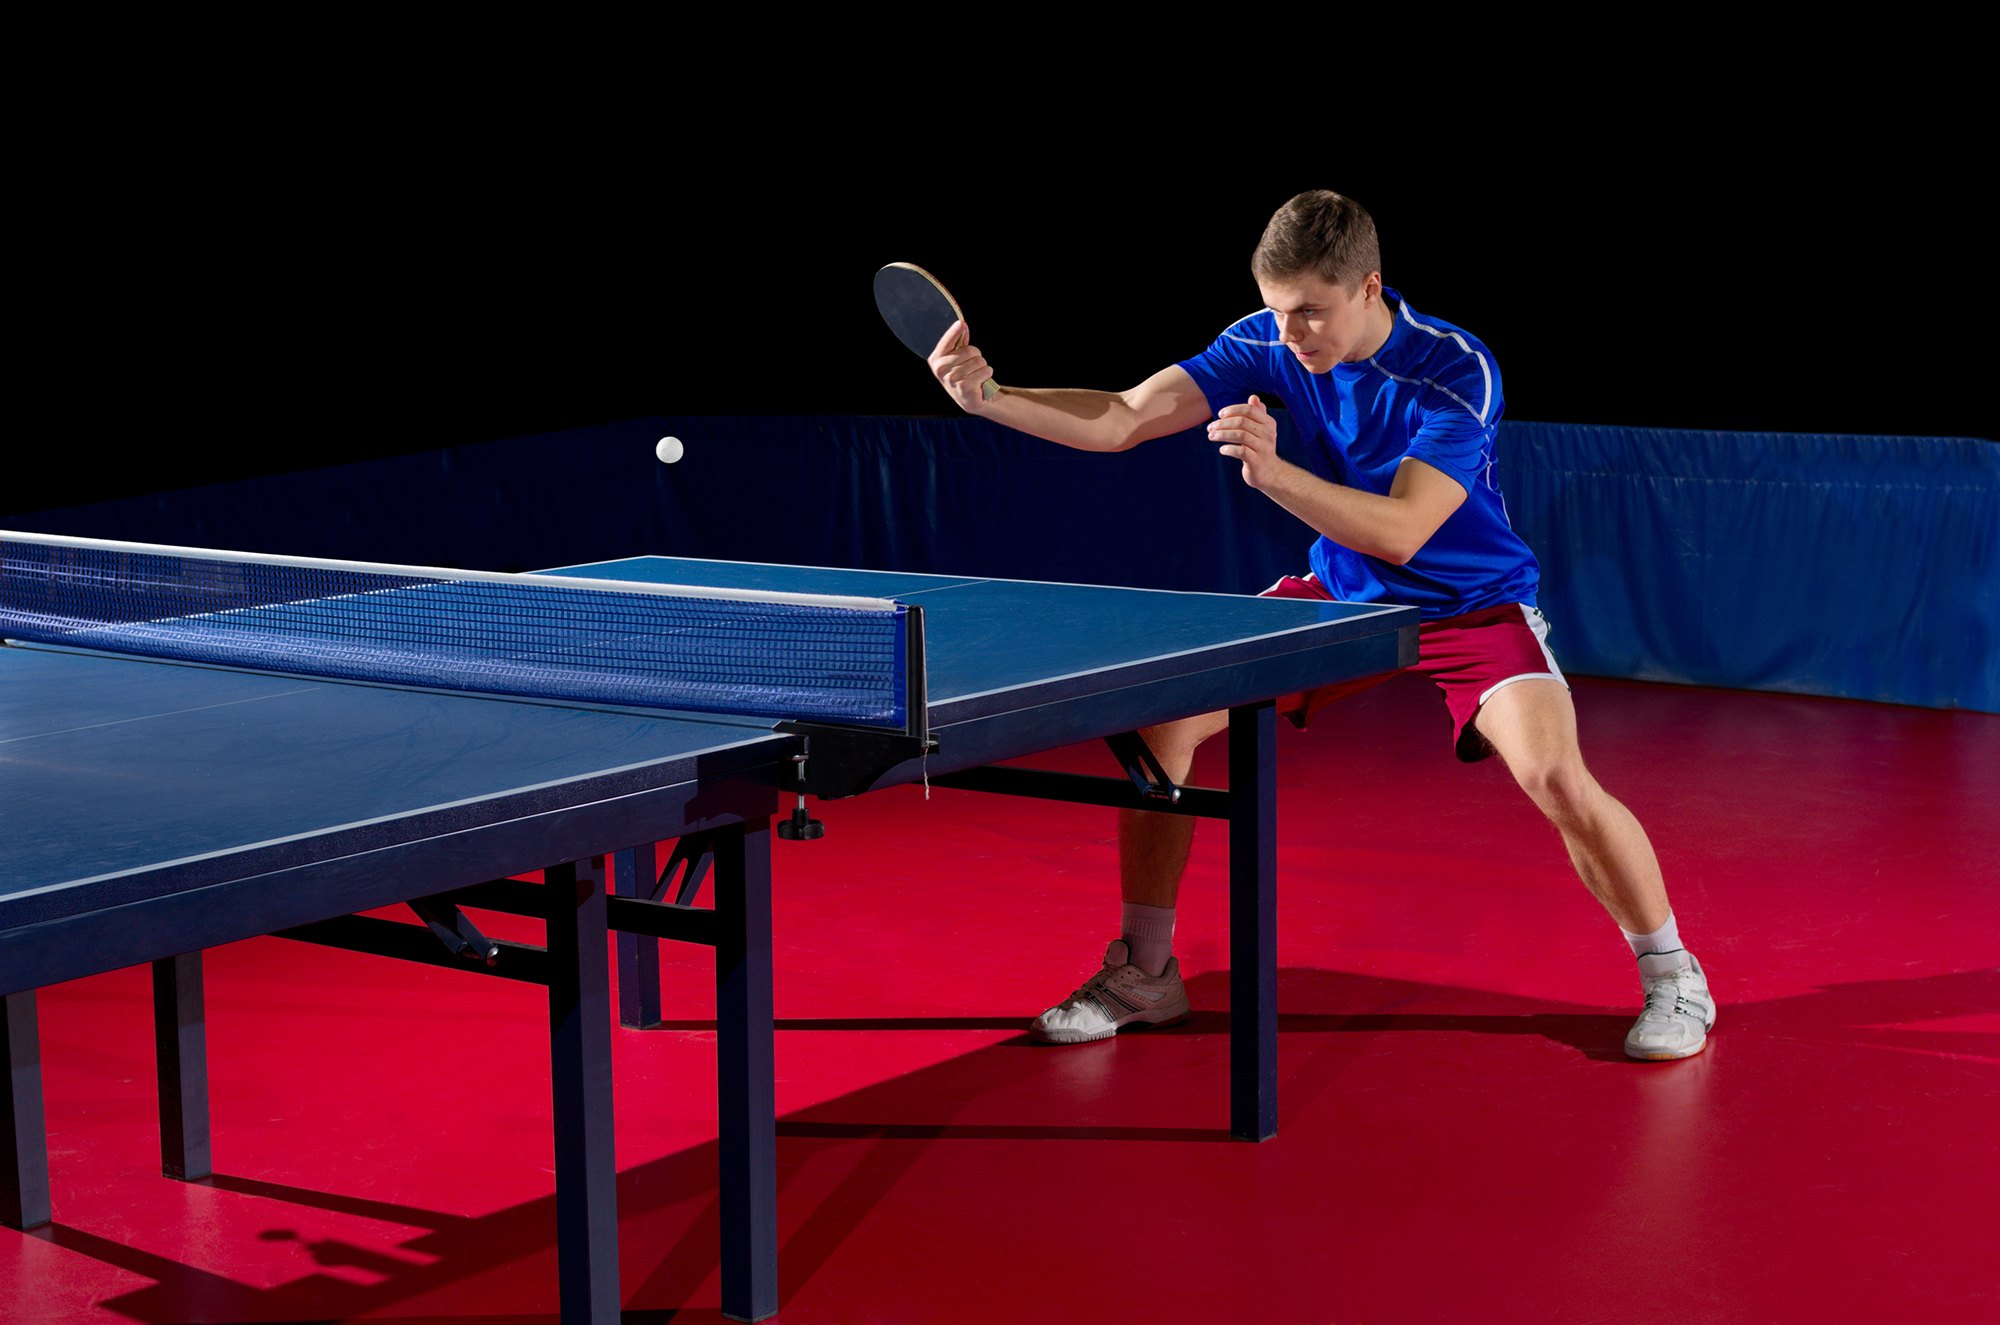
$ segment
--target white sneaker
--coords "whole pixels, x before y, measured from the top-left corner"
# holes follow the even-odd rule
[[[1064,1001],[1046,1011],[1032,1022],[1028,1031],[1033,1038],[1047,1043],[1066,1044],[1094,1041],[1112,1037],[1122,1026],[1172,1025],[1185,1020],[1191,1011],[1176,959],[1170,957],[1161,976],[1153,977],[1131,962],[1127,944],[1121,939],[1109,943],[1102,968]]]
[[[1652,954],[1638,959],[1646,1006],[1625,1039],[1625,1053],[1632,1058],[1646,1060],[1675,1060],[1701,1053],[1716,1019],[1715,1005],[1702,969],[1691,954],[1678,953]],[[1675,969],[1683,955],[1690,965]]]

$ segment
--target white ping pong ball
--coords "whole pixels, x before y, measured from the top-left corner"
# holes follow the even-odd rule
[[[656,446],[656,455],[659,461],[666,464],[672,464],[681,459],[684,452],[683,446],[679,439],[671,436],[660,438]]]

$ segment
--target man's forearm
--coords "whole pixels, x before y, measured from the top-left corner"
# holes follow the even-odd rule
[[[1121,451],[1155,434],[1144,432],[1142,416],[1131,408],[1121,393],[1065,388],[1050,389],[1006,387],[979,412],[979,416],[1032,435],[1078,449],[1094,451]]]
[[[1266,495],[1328,539],[1361,554],[1401,566],[1414,556],[1437,527],[1408,501],[1395,496],[1385,496],[1332,483],[1294,465],[1286,465],[1260,488]]]

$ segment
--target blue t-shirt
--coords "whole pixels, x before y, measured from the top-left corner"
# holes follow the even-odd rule
[[[1272,392],[1284,401],[1306,445],[1308,466],[1319,478],[1386,496],[1403,459],[1417,458],[1459,481],[1468,497],[1406,565],[1399,566],[1353,551],[1320,536],[1309,552],[1313,571],[1336,599],[1417,606],[1428,620],[1507,603],[1535,604],[1539,565],[1508,521],[1495,470],[1495,436],[1503,405],[1499,372],[1487,347],[1457,327],[1415,312],[1395,290],[1384,288],[1395,318],[1390,337],[1374,356],[1362,362],[1336,364],[1324,375],[1311,374],[1279,340],[1275,316],[1266,309],[1232,324],[1205,352],[1180,364],[1203,392],[1212,412],[1256,393]]]

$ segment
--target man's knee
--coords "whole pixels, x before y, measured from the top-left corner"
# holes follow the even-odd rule
[[[1510,761],[1509,768],[1522,788],[1548,818],[1560,825],[1577,823],[1586,815],[1596,792],[1596,784],[1577,754]]]
[[[1227,713],[1198,715],[1143,729],[1138,733],[1158,759],[1168,767],[1191,759],[1196,748],[1205,741],[1227,726]]]

